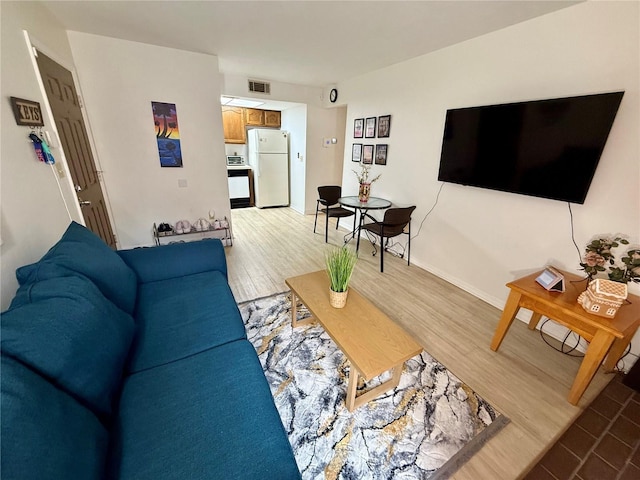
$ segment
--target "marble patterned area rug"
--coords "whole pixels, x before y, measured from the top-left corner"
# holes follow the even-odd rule
[[[422,479],[437,480],[447,478],[493,435],[508,423],[508,419],[497,411],[426,352],[406,362],[399,386],[351,412],[346,409],[345,398],[349,365],[347,359],[318,323],[292,328],[289,293],[284,293],[239,304],[246,327],[248,337],[257,351],[295,455],[303,479]],[[383,375],[357,387],[360,393],[386,380],[389,376]],[[299,320],[310,315],[302,305],[297,312]]]

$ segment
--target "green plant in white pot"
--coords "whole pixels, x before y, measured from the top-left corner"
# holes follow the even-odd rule
[[[357,254],[352,250],[344,246],[327,252],[325,259],[327,273],[330,281],[330,302],[333,307],[338,308],[342,308],[346,303],[349,283],[357,260]]]

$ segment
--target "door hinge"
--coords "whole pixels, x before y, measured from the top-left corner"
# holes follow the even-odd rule
[[[84,108],[82,97],[78,94],[77,96],[78,100],[78,104],[81,109]]]
[[[33,54],[35,58],[38,58],[38,52],[36,48],[37,47],[32,46],[32,48]]]

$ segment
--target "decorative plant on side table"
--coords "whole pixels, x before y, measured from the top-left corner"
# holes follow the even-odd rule
[[[346,303],[349,283],[357,260],[357,256],[355,252],[345,246],[331,250],[327,253],[325,259],[327,273],[330,281],[330,305],[336,308],[343,308]]]
[[[610,318],[614,317],[620,307],[628,295],[627,282],[633,282],[640,283],[640,247],[630,247],[622,255],[619,262],[616,262],[615,251],[622,245],[629,245],[629,241],[624,236],[594,238],[586,247],[583,260],[580,264],[583,270],[587,273],[588,281],[587,289],[578,297],[578,301],[584,309],[592,313]],[[597,274],[607,272],[608,269],[608,279],[600,278],[594,278]]]
[[[365,203],[367,202],[370,195],[371,184],[378,180],[382,175],[380,174],[373,178],[374,179],[369,180],[369,175],[370,167],[364,164],[361,164],[361,170],[359,173],[355,170],[353,170],[359,182],[359,192],[358,196],[360,202]]]

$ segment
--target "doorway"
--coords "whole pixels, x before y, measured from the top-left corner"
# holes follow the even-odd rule
[[[59,135],[61,146],[66,158],[77,197],[87,228],[104,240],[110,247],[116,249],[116,239],[112,229],[107,207],[100,180],[101,173],[97,170],[90,145],[89,140],[72,74],[66,69],[38,50],[36,60]]]

